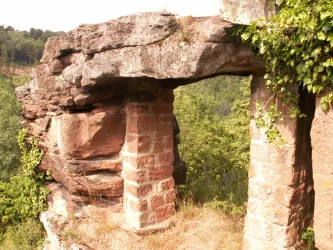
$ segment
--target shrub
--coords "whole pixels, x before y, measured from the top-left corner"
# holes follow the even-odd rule
[[[5,77],[0,74],[0,101],[1,105],[0,112],[0,181],[8,181],[10,177],[16,173],[19,166],[19,161],[20,153],[18,144],[16,139],[16,135],[18,132],[20,127],[19,123],[20,105],[17,100],[15,96],[13,84],[11,80]]]
[[[181,131],[180,135],[181,139],[179,149],[182,158],[187,164],[188,169],[187,174],[187,181],[184,191],[186,196],[192,196],[194,201],[202,203],[211,202],[213,199],[215,202],[212,206],[216,205],[218,201],[226,201],[230,204],[242,207],[247,198],[247,177],[249,158],[249,147],[250,143],[249,132],[249,81],[243,81],[243,96],[235,101],[230,115],[222,117],[216,113],[216,107],[219,103],[209,95],[209,84],[204,84],[206,94],[202,91],[193,91],[187,86],[181,87],[175,91],[175,113],[178,119]],[[228,207],[225,211],[234,212],[238,209]],[[225,203],[219,203],[219,207],[226,207]]]
[[[7,228],[7,236],[10,243],[14,246],[16,250],[31,250],[36,249],[43,243],[44,239],[44,232],[42,224],[36,219],[32,218],[28,218],[27,220],[17,225],[13,225]]]
[[[315,236],[313,228],[309,227],[308,227],[306,231],[302,234],[301,238],[307,245],[308,250],[312,250],[315,249]]]
[[[44,186],[45,179],[48,178],[46,174],[36,172],[36,168],[39,164],[44,153],[38,148],[38,141],[34,138],[26,139],[28,129],[23,129],[19,131],[18,142],[22,154],[21,159],[21,168],[18,174],[12,177],[9,182],[0,182],[0,224],[2,231],[2,237],[6,227],[10,225],[16,225],[25,221],[29,218],[37,218],[39,213],[47,209],[47,195],[49,191]]]

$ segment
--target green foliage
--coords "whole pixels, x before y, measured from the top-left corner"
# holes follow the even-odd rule
[[[266,62],[266,79],[267,87],[272,90],[272,96],[274,100],[281,99],[291,107],[289,111],[291,117],[303,117],[298,106],[298,96],[289,90],[291,85],[297,83],[301,88],[306,90],[310,93],[317,94],[321,93],[326,88],[328,91],[321,100],[321,105],[324,110],[328,109],[333,98],[332,88],[333,84],[333,61],[332,57],[333,39],[333,0],[318,0],[314,1],[304,0],[284,0],[275,2],[282,7],[279,13],[268,21],[264,20],[260,20],[253,23],[242,31],[242,40],[250,42],[259,55],[263,57]],[[276,102],[272,101],[271,106],[271,110],[277,109]],[[276,127],[273,127],[275,131],[269,139],[274,140],[276,136]],[[276,111],[272,118],[276,124]]]
[[[257,102],[256,105],[257,113],[255,114],[255,118],[256,126],[259,128],[266,128],[266,132],[267,138],[269,141],[281,146],[284,144],[284,140],[278,130],[276,125],[278,121],[282,121],[283,120],[281,111],[278,111],[277,106],[275,103],[271,103],[269,109],[267,113],[265,111],[265,106],[262,106],[261,102]]]
[[[17,76],[13,76],[12,79],[13,85],[16,87],[21,86],[30,81],[31,79],[29,75],[19,75]]]
[[[303,239],[304,242],[306,242],[308,250],[314,250],[315,248],[315,236],[313,228],[309,227],[308,227],[306,231],[302,234],[301,239]]]
[[[38,141],[34,138],[30,138],[26,139],[28,129],[21,129],[18,135],[18,142],[21,152],[21,168],[18,174],[10,178],[10,182],[0,182],[0,226],[3,228],[11,224],[17,224],[22,222],[28,218],[36,218],[40,212],[45,210],[47,207],[47,198],[48,190],[44,186],[44,182],[47,177],[44,173],[40,173],[36,172],[36,168],[42,159],[43,153],[38,147]]]
[[[247,90],[242,94],[240,99],[234,102],[231,112],[228,116],[224,116],[215,111],[220,103],[211,96],[211,92],[214,92],[215,84],[210,85],[208,80],[203,82],[193,84],[194,86],[184,86],[175,90],[175,112],[181,129],[179,150],[182,158],[186,163],[188,168],[185,192],[197,201],[205,203],[213,200],[220,201],[232,201],[233,204],[242,205],[247,199],[247,172],[249,160],[249,137],[248,133],[249,121],[249,114],[248,110],[249,106],[249,83],[245,81],[241,83],[247,86],[242,90]],[[214,94],[223,100],[224,88]],[[220,79],[220,84],[224,85],[223,78],[225,77],[215,78],[216,84]],[[204,91],[197,91],[201,87]]]
[[[231,193],[229,198],[228,200],[224,200],[222,201],[215,198],[210,202],[206,202],[204,205],[204,207],[210,208],[216,210],[233,215],[241,215],[245,216],[246,212],[246,208],[245,203],[242,205],[235,205],[238,203],[235,203],[234,198],[235,196]]]
[[[243,83],[242,82],[243,77],[233,76],[235,77],[223,76],[211,78],[198,82],[194,84],[191,84],[181,88],[185,91],[191,93],[196,94],[200,93],[204,97],[208,96],[214,103],[214,113],[222,118],[230,114],[234,101],[238,100],[243,98],[243,93],[241,89]]]
[[[45,42],[50,37],[54,36],[63,35],[65,32],[54,32],[47,30],[44,32],[43,30],[31,28],[29,32],[25,31],[19,31],[9,26],[9,27],[0,26],[0,65],[8,65],[13,62],[21,64],[26,64],[30,65],[35,64],[41,59]]]
[[[0,181],[7,180],[14,174],[15,174],[19,166],[19,159],[20,155],[19,148],[16,138],[16,134],[18,133],[20,127],[19,122],[20,109],[20,105],[15,96],[13,84],[11,80],[6,78],[0,74],[0,101],[1,105],[0,112]]]
[[[44,230],[42,225],[39,220],[32,218],[28,218],[28,219],[20,224],[16,225],[9,226],[6,235],[7,236],[10,243],[14,246],[16,250],[32,250],[36,249],[40,246],[41,246],[44,240]]]

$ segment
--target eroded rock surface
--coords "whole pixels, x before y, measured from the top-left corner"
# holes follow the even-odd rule
[[[184,184],[186,176],[186,167],[177,150],[179,128],[173,116],[173,89],[180,85],[188,84],[202,79],[220,74],[246,75],[264,69],[263,61],[255,55],[249,47],[241,43],[238,38],[232,35],[233,27],[231,23],[220,20],[219,16],[202,18],[186,17],[178,17],[169,13],[140,13],[93,25],[83,25],[63,36],[51,38],[47,41],[41,64],[34,70],[32,81],[15,90],[22,104],[22,124],[31,128],[30,133],[40,138],[40,145],[46,153],[39,168],[45,171],[49,170],[56,183],[50,186],[50,209],[57,203],[60,207],[52,212],[66,217],[72,215],[76,216],[84,204],[95,204],[108,207],[108,211],[125,212],[129,228],[134,228],[138,233],[155,231],[169,226],[168,220],[175,212],[175,184]]]
[[[132,102],[146,103],[156,101],[154,94],[149,92],[149,86],[157,85],[156,78],[160,85],[170,89],[182,84],[187,84],[202,78],[224,73],[233,74],[246,74],[263,68],[262,61],[254,56],[253,52],[232,35],[232,24],[220,20],[219,16],[202,18],[186,17],[177,17],[169,13],[140,13],[134,15],[123,17],[100,24],[92,25],[83,25],[63,36],[50,38],[46,45],[41,64],[34,71],[32,81],[21,87],[17,88],[16,92],[23,105],[23,125],[31,127],[31,133],[41,138],[41,145],[46,153],[41,168],[50,169],[53,177],[74,195],[111,196],[121,196],[123,191],[121,178],[122,164],[121,154],[126,136],[126,104]],[[180,174],[182,184],[185,179],[184,166],[175,147],[175,164]],[[137,88],[139,79],[141,84],[145,81],[146,88]]]
[[[333,114],[332,109],[325,113],[322,109],[320,103],[320,97],[324,96],[327,92],[316,98],[316,111],[311,132],[311,140],[313,149],[312,153],[313,163],[313,174],[315,194],[314,226],[316,241],[316,248],[326,250],[333,249],[333,222],[332,218],[333,214],[332,210],[333,206],[333,154],[332,156],[333,147],[332,143],[333,137],[332,122],[333,124]]]
[[[235,23],[240,24],[248,25],[252,22],[262,18],[264,19],[268,19],[274,16],[278,11],[277,6],[272,6],[272,2],[269,0],[262,0],[258,1],[248,0],[221,0],[221,6],[220,10],[221,14],[221,19]]]

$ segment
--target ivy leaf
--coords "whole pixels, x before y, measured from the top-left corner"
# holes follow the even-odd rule
[[[309,85],[312,81],[309,77],[305,77],[303,80],[304,85]]]
[[[330,43],[330,46],[333,47],[333,35],[331,34],[329,35],[328,35],[327,39]]]
[[[320,14],[320,19],[323,20],[327,18],[332,16],[332,13],[330,12],[324,12]]]
[[[318,39],[321,40],[326,40],[326,36],[323,32],[319,32],[317,35]]]
[[[251,35],[248,33],[243,33],[241,36],[241,37],[243,41],[247,41],[250,37]]]
[[[327,101],[323,102],[321,102],[321,106],[324,111],[327,111],[329,107],[329,105]]]
[[[331,58],[327,59],[323,64],[324,67],[330,67],[331,66],[332,68],[333,64],[333,59]]]
[[[310,94],[312,90],[312,85],[307,85],[307,89]]]
[[[260,48],[259,52],[260,54],[264,54],[267,50],[267,47],[262,43],[260,44]]]
[[[305,33],[304,35],[303,33],[299,35],[299,39],[302,44],[306,39]]]
[[[332,29],[332,27],[328,25],[324,25],[322,28],[322,29],[326,34],[327,32],[328,31]]]

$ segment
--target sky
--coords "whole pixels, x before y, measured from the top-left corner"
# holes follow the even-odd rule
[[[118,17],[140,12],[145,12],[160,11],[164,10],[178,14],[180,16],[192,15],[193,16],[211,16],[219,14],[220,0],[88,0],[21,0],[2,0],[1,4],[0,25],[11,26],[18,30],[29,30],[31,27],[45,30],[48,29],[54,31],[68,31],[77,27],[81,24],[91,24],[104,22]]]

